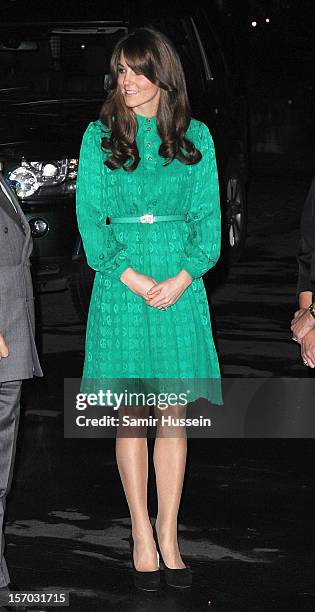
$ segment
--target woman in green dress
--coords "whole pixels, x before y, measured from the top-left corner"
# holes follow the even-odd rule
[[[190,402],[202,397],[221,405],[220,371],[212,334],[208,301],[202,277],[217,262],[220,252],[220,208],[218,179],[214,144],[207,125],[191,117],[183,69],[176,51],[167,36],[151,28],[139,28],[117,42],[111,58],[112,89],[104,102],[99,119],[89,124],[82,138],[77,181],[77,219],[88,263],[96,271],[87,324],[85,361],[82,382],[106,380],[114,381],[131,380],[151,383],[171,381],[170,388],[179,382],[189,380]],[[132,429],[134,436],[116,435],[116,458],[131,516],[133,564],[136,586],[150,590],[158,588],[157,549],[164,560],[167,582],[173,586],[191,586],[191,574],[180,555],[177,539],[177,518],[186,463],[187,442],[185,434],[156,434],[153,458],[157,483],[158,513],[153,532],[147,509],[148,458],[146,437],[140,434],[141,427]],[[184,415],[184,410],[180,402],[166,407],[174,417]],[[142,408],[137,406],[132,414],[143,416]]]

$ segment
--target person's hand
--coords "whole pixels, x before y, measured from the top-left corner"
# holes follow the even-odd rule
[[[0,359],[4,357],[8,357],[9,353],[9,351],[4,339],[2,335],[0,333]]]
[[[307,334],[312,330],[315,329],[315,320],[312,316],[308,309],[301,309],[296,312],[294,318],[291,322],[291,329],[293,336],[297,341],[301,341],[303,337]]]
[[[310,366],[308,367],[315,368],[315,330],[312,330],[303,337],[301,341],[301,354],[304,364]]]
[[[176,302],[193,280],[189,273],[182,269],[176,276],[167,279],[158,283],[148,291],[147,296],[146,303],[151,306],[160,309],[166,308],[171,305],[175,304]]]
[[[153,286],[157,284],[156,280],[149,276],[135,271],[134,269],[130,267],[125,270],[120,277],[120,280],[132,291],[141,297],[145,299],[147,295],[147,291]]]
[[[307,308],[303,307],[301,307],[294,313],[294,317],[293,321],[295,322],[306,312]],[[293,333],[292,340],[293,340],[299,344],[301,344],[301,340],[299,340]],[[292,321],[291,322],[292,324]]]
[[[303,307],[305,308],[301,308],[294,313],[294,319],[292,321],[296,322],[307,310],[307,308]]]

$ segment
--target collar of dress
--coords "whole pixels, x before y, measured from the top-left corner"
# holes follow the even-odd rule
[[[157,117],[156,116],[148,117],[135,113],[139,128],[139,130],[144,130],[149,127],[153,128],[155,131],[157,121]]]
[[[157,118],[157,116],[148,117],[135,113],[138,125],[138,132],[143,133],[141,132],[145,132],[148,128],[152,128],[152,138],[156,132]],[[99,118],[99,123],[106,132],[105,126]]]

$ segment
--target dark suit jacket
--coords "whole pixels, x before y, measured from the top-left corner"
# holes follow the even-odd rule
[[[6,192],[4,193],[0,184],[0,332],[3,336],[9,349],[9,357],[0,359],[0,382],[5,382],[24,379],[43,375],[40,364],[35,344],[35,332],[34,301],[29,259],[33,246],[30,228],[17,199],[14,193],[9,189],[0,173],[0,181]],[[14,201],[14,207],[10,201],[8,195]]]
[[[299,243],[297,258],[299,267],[299,271],[297,289],[297,296],[300,292],[307,291],[311,291],[314,295],[315,291],[315,249],[311,248],[308,244],[303,237],[302,237]]]
[[[315,177],[314,177],[304,205],[301,223],[301,236],[298,248],[297,257],[299,268],[299,272],[297,290],[297,296],[300,292],[307,291],[311,291],[314,295],[315,291]]]

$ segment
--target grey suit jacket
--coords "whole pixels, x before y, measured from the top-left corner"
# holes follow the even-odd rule
[[[33,246],[30,228],[17,199],[14,193],[9,189],[0,173],[0,311],[0,332],[3,336],[9,349],[9,357],[0,359],[0,382],[5,382],[30,378],[34,375],[43,376],[35,344],[35,328],[34,301],[29,259]],[[14,203],[15,210],[6,193]],[[1,184],[5,190],[6,195],[3,191]]]

